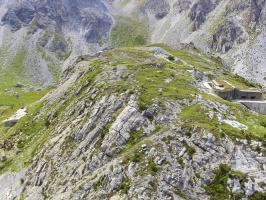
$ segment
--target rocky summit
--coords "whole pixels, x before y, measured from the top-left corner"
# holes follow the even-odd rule
[[[265,70],[264,61],[266,53],[264,46],[266,7],[265,0],[106,0],[0,0],[0,177],[0,200],[66,200],[96,199],[125,200],[137,199],[150,200],[262,200],[266,199],[266,131]]]

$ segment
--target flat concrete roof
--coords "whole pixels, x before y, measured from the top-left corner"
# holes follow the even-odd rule
[[[241,102],[246,103],[255,103],[262,104],[266,104],[266,100],[260,100],[262,101],[257,100],[251,101],[253,100],[232,100],[232,102],[236,102],[243,103]]]
[[[247,89],[240,89],[236,88],[240,91],[243,92],[256,93],[262,93],[262,92],[258,90],[254,90],[250,89],[251,90]]]

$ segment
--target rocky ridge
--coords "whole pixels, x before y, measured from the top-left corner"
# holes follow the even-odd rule
[[[236,73],[264,86],[265,68],[263,64],[265,62],[264,58],[265,50],[262,44],[265,43],[265,1],[257,0],[251,0],[247,1],[235,0],[231,1],[225,0],[166,0],[162,1],[156,0],[148,0],[143,3],[132,1],[124,1],[123,6],[118,6],[114,3],[114,7],[121,10],[125,7],[133,16],[137,13],[139,18],[147,17],[149,27],[149,43],[165,43],[175,48],[181,48],[185,44],[192,44],[203,51],[220,56],[225,62],[228,68]]]
[[[21,59],[18,63],[22,69],[18,75],[26,80],[46,86],[52,85],[58,81],[57,77],[66,64],[70,62],[78,56],[84,54],[91,52],[95,52],[104,47],[107,40],[109,32],[113,23],[112,17],[108,13],[108,9],[102,1],[93,0],[85,1],[80,0],[74,1],[63,0],[61,1],[48,1],[1,1],[0,8],[2,14],[0,31],[1,33],[1,45],[2,71],[9,73],[15,70],[10,66],[13,59],[22,51]]]
[[[225,70],[219,61],[192,50],[175,51],[167,47],[144,47],[140,48],[124,48],[105,51],[89,59],[85,56],[81,57],[65,71],[64,78],[58,88],[48,94],[41,102],[31,106],[28,110],[29,114],[14,127],[10,129],[2,141],[6,141],[1,147],[2,161],[0,167],[2,173],[8,170],[21,171],[17,176],[6,175],[10,180],[21,179],[20,184],[15,185],[10,181],[0,193],[1,198],[11,199],[20,197],[26,199],[144,199],[217,199],[221,198],[264,199],[266,190],[265,185],[265,117],[250,111],[240,104],[227,102],[208,93],[202,85],[202,81],[210,78],[221,77],[243,86],[249,83]],[[246,126],[247,129],[232,126],[224,121],[237,122]]]
[[[23,70],[19,74],[23,74],[25,79],[41,83],[41,85],[50,85],[58,81],[57,75],[74,61],[76,57],[85,54],[94,53],[108,47],[143,45],[149,43],[165,43],[175,48],[181,48],[185,44],[192,44],[202,51],[215,54],[223,59],[228,67],[238,74],[245,77],[254,82],[264,85],[265,69],[263,65],[265,50],[262,44],[265,42],[265,0],[251,0],[247,1],[237,0],[230,1],[226,0],[149,0],[142,1],[124,0],[101,1],[91,0],[79,0],[71,1],[65,0],[55,1],[21,1],[17,5],[16,1],[6,1],[2,0],[0,4],[1,8],[1,52],[0,52],[2,68],[9,69],[13,58],[24,52],[19,64],[23,66]]]
[[[97,0],[23,1],[2,1],[0,3],[1,17],[0,36],[1,40],[0,107],[0,119],[11,116],[22,106],[26,106],[27,112],[13,127],[0,127],[0,199],[179,199],[265,199],[266,188],[265,137],[266,118],[237,103],[224,101],[213,94],[203,83],[214,79],[227,81],[240,88],[260,87],[256,82],[264,85],[264,35],[265,0],[244,1],[240,0],[148,0],[142,1],[124,0],[101,1]],[[40,89],[61,81],[57,88],[44,90]],[[163,44],[146,46],[147,43],[166,43],[179,50],[174,50]],[[231,70],[247,78],[252,82],[230,72]]]

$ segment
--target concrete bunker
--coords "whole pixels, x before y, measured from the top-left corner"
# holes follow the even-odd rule
[[[225,83],[223,84],[216,82],[218,81],[213,81],[208,84],[212,87],[212,88],[215,94],[225,100],[230,101],[241,103],[249,109],[254,111],[260,114],[266,115],[266,101],[264,100],[263,93],[260,91],[254,88],[248,89],[240,89],[235,87],[227,81],[222,81]]]
[[[232,89],[224,91],[216,91],[216,94],[222,98],[229,101],[238,100],[242,100],[259,101],[263,100],[263,97],[262,92],[261,92],[257,90],[240,90],[236,88],[232,88]]]

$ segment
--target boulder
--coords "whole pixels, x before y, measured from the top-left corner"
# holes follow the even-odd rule
[[[19,93],[17,92],[13,92],[12,94],[13,96],[18,98],[19,97]]]
[[[24,84],[20,83],[16,83],[13,87],[18,88],[25,88],[26,86]]]
[[[18,121],[20,119],[26,115],[27,113],[26,108],[22,108],[18,110],[14,115],[7,119],[3,121],[3,122],[6,128],[7,127],[13,127]]]
[[[3,90],[6,92],[10,92],[12,90],[8,88],[7,88]]]
[[[4,121],[5,128],[6,127],[13,127],[18,121],[18,119],[8,119]]]

